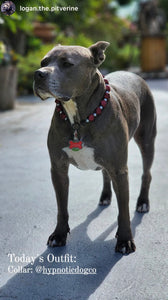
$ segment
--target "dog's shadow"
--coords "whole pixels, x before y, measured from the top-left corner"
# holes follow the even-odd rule
[[[58,248],[49,248],[36,259],[33,268],[33,272],[29,274],[20,273],[15,275],[1,288],[0,297],[2,299],[47,300],[60,300],[79,299],[84,300],[88,299],[90,295],[92,295],[101,284],[112,269],[123,256],[119,253],[115,253],[115,247],[116,239],[108,240],[107,238],[111,232],[117,228],[117,222],[114,223],[93,241],[89,237],[87,233],[88,227],[91,222],[100,215],[103,210],[103,207],[97,207],[86,219],[84,222],[72,230],[67,246]],[[96,269],[96,274],[85,275],[81,274],[72,274],[68,275],[64,274],[60,275],[56,275],[38,274],[39,266],[43,266],[43,270],[55,268],[61,268],[65,269],[66,267],[75,268],[79,267],[84,269],[89,268]],[[136,228],[141,222],[143,214],[135,213],[132,223],[132,229],[135,236]],[[65,254],[73,255],[74,262],[51,262],[53,257],[60,258],[65,258]],[[25,267],[28,268],[32,268],[31,263]]]

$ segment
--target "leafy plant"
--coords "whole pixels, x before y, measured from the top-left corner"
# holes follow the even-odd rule
[[[3,26],[5,33],[8,32],[8,40],[11,42],[12,38],[16,43],[11,43],[14,50],[21,32],[26,34],[26,56],[24,57],[20,55],[18,64],[19,72],[19,91],[23,93],[32,93],[32,84],[34,71],[39,68],[41,59],[55,44],[45,45],[43,45],[41,41],[33,36],[32,31],[33,25],[33,21],[37,20],[50,22],[57,24],[56,39],[55,45],[59,43],[69,45],[79,45],[88,47],[93,43],[99,40],[105,40],[111,43],[106,52],[106,59],[102,66],[102,67],[111,71],[126,67],[129,63],[130,57],[134,62],[138,60],[138,49],[135,45],[134,47],[128,45],[127,41],[120,47],[120,43],[129,30],[122,20],[116,16],[114,7],[112,8],[111,4],[115,0],[81,0],[77,2],[75,0],[71,0],[71,4],[69,4],[69,0],[55,0],[54,3],[49,0],[38,0],[35,2],[32,0],[29,1],[23,0],[22,3],[16,3],[16,11],[11,17],[2,16],[4,22]],[[42,6],[46,7],[57,6],[78,6],[79,8],[78,12],[66,12],[62,13],[57,11],[53,12],[19,12],[19,5],[26,6]],[[119,0],[120,3],[124,4],[125,0]],[[133,48],[134,55],[130,54]],[[0,62],[2,54],[0,51]]]
[[[57,43],[65,45],[79,45],[85,47],[89,47],[93,42],[93,40],[85,35],[84,33],[81,33],[76,36],[75,34],[75,36],[71,36],[67,37],[63,32],[60,32],[57,37],[56,40]]]
[[[120,66],[121,69],[125,69],[129,67],[131,63],[131,65],[138,65],[139,63],[139,59],[140,51],[138,47],[134,45],[129,44],[125,44],[122,48],[118,49],[118,53],[117,60],[116,62],[118,66]]]
[[[14,14],[10,16],[11,17],[5,15],[1,15],[1,20],[2,18],[3,22],[2,26],[5,28],[9,30],[14,34],[16,33],[18,29],[19,29],[25,32],[29,32],[32,28],[32,21],[33,15],[32,18],[24,17],[22,14],[22,16],[16,12]]]
[[[159,3],[160,9],[161,7],[166,15],[168,21],[168,1],[166,0],[159,0]]]
[[[4,66],[6,65],[13,64],[13,65],[17,63],[17,58],[18,60],[16,53],[12,50],[7,48],[5,44],[1,41],[0,42],[0,66]]]
[[[41,59],[46,55],[46,53],[54,47],[54,44],[50,44],[48,45],[44,45],[37,50],[35,51],[29,51],[27,55],[25,56],[19,56],[19,60],[18,67],[19,71],[18,84],[19,93],[23,94],[32,93],[33,93],[33,88],[32,90],[33,82],[33,78],[35,70],[37,70],[40,66]]]

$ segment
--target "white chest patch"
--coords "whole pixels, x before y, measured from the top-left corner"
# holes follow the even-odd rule
[[[67,102],[65,102],[64,101],[63,106],[66,111],[68,116],[71,123],[72,125],[74,122],[74,117],[76,116],[77,112],[78,112],[76,103],[71,99]]]
[[[84,146],[83,148],[78,151],[74,151],[67,147],[63,148],[64,152],[65,151],[69,158],[73,159],[77,165],[78,168],[82,170],[96,170],[97,168],[101,168],[101,166],[96,163],[94,159],[94,149],[89,147]]]

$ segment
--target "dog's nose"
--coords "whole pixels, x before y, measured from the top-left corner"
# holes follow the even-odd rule
[[[47,73],[48,72],[44,71],[37,70],[36,72],[35,70],[34,78],[35,80],[40,79],[45,79],[47,75]]]

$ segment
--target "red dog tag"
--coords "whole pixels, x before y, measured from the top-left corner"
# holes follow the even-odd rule
[[[74,151],[80,151],[78,150],[82,149],[82,141],[76,141],[78,142],[73,141],[69,141],[69,148],[73,150]]]

